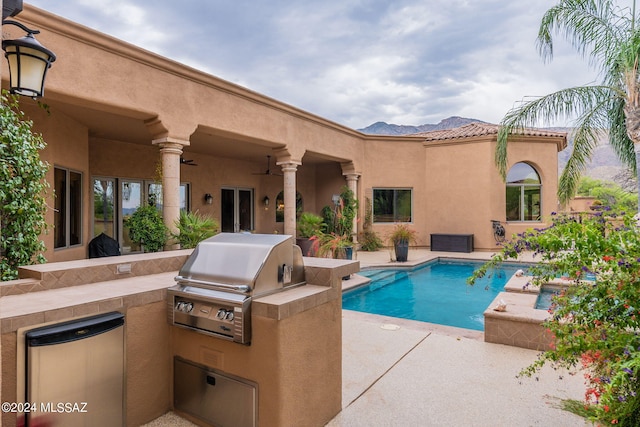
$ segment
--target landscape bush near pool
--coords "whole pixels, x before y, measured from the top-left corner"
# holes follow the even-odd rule
[[[585,376],[586,386],[585,401],[579,405],[566,402],[568,406],[580,408],[583,415],[595,421],[623,426],[639,426],[640,421],[640,229],[632,215],[617,216],[604,209],[594,214],[574,215],[555,215],[550,226],[545,229],[530,230],[517,236],[487,263],[477,270],[469,280],[470,285],[507,259],[516,259],[523,251],[532,251],[540,263],[529,269],[535,284],[542,284],[553,278],[565,276],[573,281],[573,285],[553,299],[549,319],[543,324],[554,338],[551,349],[546,351],[530,366],[523,369],[520,376],[532,376],[545,364],[568,368],[577,374]]]

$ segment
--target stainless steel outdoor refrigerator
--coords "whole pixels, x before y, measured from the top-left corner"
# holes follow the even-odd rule
[[[124,353],[124,314],[113,312],[36,328],[25,333],[26,349],[26,402],[33,406],[25,414],[26,426],[49,425],[70,427],[83,426],[115,426],[124,425],[124,374],[125,370]]]

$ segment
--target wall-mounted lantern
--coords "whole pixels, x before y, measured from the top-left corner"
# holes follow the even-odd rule
[[[204,196],[204,200],[206,204],[211,205],[213,202],[213,197],[210,193],[206,193]]]
[[[265,208],[269,206],[270,200],[268,196],[265,196],[263,200],[263,203]]]
[[[2,19],[2,25],[13,25],[19,27],[28,34],[18,39],[2,40],[2,46],[9,65],[9,91],[13,93],[34,98],[43,96],[44,91],[44,85],[46,74],[51,65],[56,59],[56,55],[51,51],[43,46],[35,39],[34,35],[41,32],[38,30],[33,30],[16,21]]]

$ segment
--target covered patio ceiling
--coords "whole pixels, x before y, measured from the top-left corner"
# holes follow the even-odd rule
[[[47,99],[52,115],[59,111],[87,127],[90,138],[96,138],[121,141],[134,144],[147,145],[151,144],[151,135],[144,121],[155,118],[155,114],[136,111],[123,111],[107,106],[84,105],[76,100],[68,100],[57,97],[51,97]],[[190,138],[191,144],[184,149],[185,157],[191,153],[195,153],[224,158],[240,159],[263,164],[267,155],[275,156],[273,150],[284,148],[284,144],[280,144],[210,128],[199,127]],[[309,165],[328,164],[347,160],[311,152],[306,152],[302,163]]]

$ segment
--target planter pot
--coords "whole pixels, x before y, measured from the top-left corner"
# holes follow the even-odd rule
[[[303,256],[308,257],[315,257],[317,254],[317,248],[314,248],[314,241],[308,238],[297,238],[296,243],[301,249]]]
[[[344,259],[351,260],[353,259],[353,247],[345,247],[344,250]],[[342,280],[349,280],[351,276],[349,275],[342,277]]]
[[[408,258],[409,243],[408,241],[404,242],[400,241],[402,242],[399,242],[395,243],[394,248],[397,262],[406,262]]]

